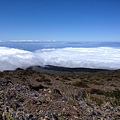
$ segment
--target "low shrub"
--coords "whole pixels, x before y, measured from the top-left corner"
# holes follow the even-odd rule
[[[78,87],[87,88],[89,87],[86,82],[82,81],[78,81],[74,82],[70,85]]]
[[[98,89],[94,89],[94,88],[90,90],[90,93],[93,94],[104,95],[105,93],[105,91]]]
[[[104,103],[103,102],[101,99],[94,97],[90,97],[91,100],[96,102],[96,103],[100,105]]]

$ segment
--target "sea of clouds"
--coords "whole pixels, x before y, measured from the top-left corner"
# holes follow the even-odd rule
[[[69,48],[51,49],[43,49],[32,52],[28,51],[11,48],[4,47],[0,47],[0,71],[7,70],[13,70],[19,67],[20,68],[26,68],[30,66],[38,65],[42,66],[49,65],[61,66],[66,67],[78,67],[93,68],[112,69],[120,69],[120,48],[105,47],[91,48]]]

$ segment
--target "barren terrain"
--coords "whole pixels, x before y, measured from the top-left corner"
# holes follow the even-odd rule
[[[74,71],[74,69],[69,70],[67,69],[63,70],[62,68],[58,69],[48,69],[37,67],[31,67],[25,70],[19,68],[13,71],[6,71],[0,72],[0,120],[119,120],[120,118],[120,70],[113,70],[109,71],[105,70],[99,70],[85,69],[84,71],[80,70]]]

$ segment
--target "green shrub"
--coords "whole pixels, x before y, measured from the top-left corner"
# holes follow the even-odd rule
[[[7,112],[6,115],[7,120],[14,120],[14,118],[10,115],[11,114]]]

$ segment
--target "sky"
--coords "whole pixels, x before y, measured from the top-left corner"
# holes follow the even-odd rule
[[[10,40],[46,40],[67,41],[120,41],[120,0],[0,0],[0,40],[5,40],[3,41]]]

